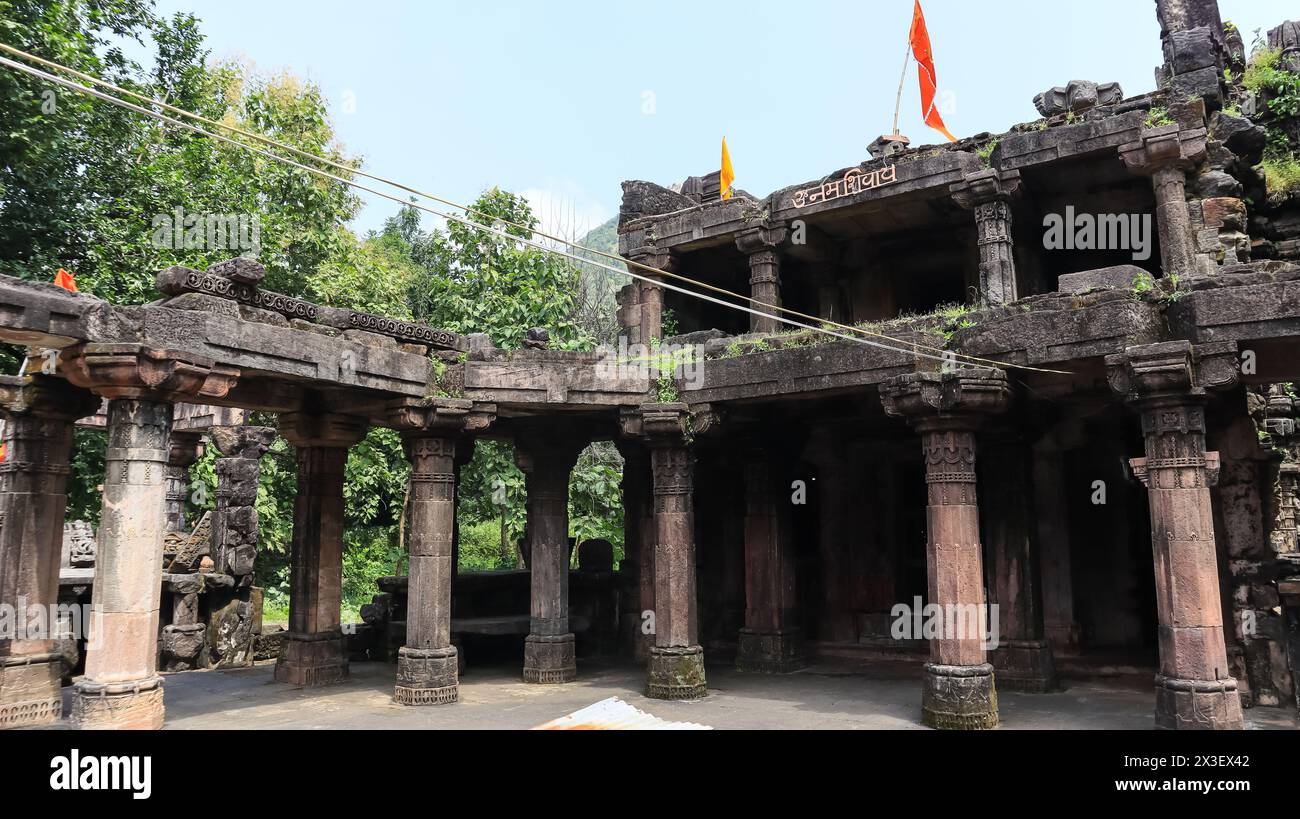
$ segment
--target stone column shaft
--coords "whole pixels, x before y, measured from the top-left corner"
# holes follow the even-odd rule
[[[641,406],[642,430],[650,447],[653,483],[655,544],[654,575],[654,643],[649,652],[646,696],[661,699],[694,699],[707,695],[703,650],[698,641],[698,624],[693,505],[694,477],[694,456],[688,445],[687,427],[688,413],[686,404],[650,404]]]
[[[1236,681],[1230,676],[1223,630],[1217,555],[1210,490],[1218,469],[1218,453],[1204,451],[1204,409],[1199,401],[1176,397],[1148,402],[1141,411],[1147,457],[1132,460],[1133,468],[1148,488],[1155,567],[1161,670],[1157,678],[1157,728],[1241,728],[1242,719]]]
[[[185,516],[185,503],[190,493],[188,472],[189,468],[197,459],[201,453],[200,434],[194,433],[173,431],[169,448],[169,457],[167,469],[166,514],[168,532],[188,533]]]
[[[888,415],[907,418],[920,433],[927,486],[927,617],[942,617],[938,635],[929,639],[930,660],[925,669],[922,700],[922,721],[933,728],[980,729],[995,727],[999,719],[993,667],[987,662],[985,644],[987,626],[976,471],[976,429],[984,416],[1004,411],[1010,400],[1005,374],[997,370],[960,369],[952,372],[911,374],[895,377],[881,385],[882,402]]]
[[[754,450],[749,455],[745,468],[745,496],[746,508],[744,526],[745,592],[746,597],[745,626],[740,632],[737,662],[738,670],[774,673],[784,673],[802,667],[804,662],[800,629],[794,624],[795,594],[795,570],[788,522],[783,519],[768,457],[764,450]]]
[[[62,533],[66,504],[66,488],[75,417],[99,403],[88,394],[51,377],[31,376],[24,379],[5,378],[0,385],[4,408],[6,456],[0,464],[0,603],[13,606],[17,625],[35,628],[35,633],[17,633],[12,640],[0,638],[0,730],[56,722],[62,716],[61,678],[64,664],[53,643],[53,606],[57,603]]]
[[[132,398],[113,398],[108,407],[108,440],[101,521],[97,539],[96,573],[92,601],[95,612],[88,641],[84,682],[77,683],[73,720],[81,728],[160,728],[163,720],[162,681],[157,672],[162,557],[161,545],[166,526],[166,484],[172,404]]]
[[[1060,452],[1039,450],[1034,453],[1033,484],[1043,592],[1044,634],[1056,654],[1077,654],[1080,648],[1080,629],[1074,614],[1071,555],[1064,467]]]
[[[1161,242],[1161,253],[1163,269],[1167,272],[1193,271],[1193,243],[1190,219],[1186,198],[1186,172],[1180,167],[1163,167],[1153,173],[1152,183],[1156,204],[1155,208],[1157,227]]]
[[[787,238],[789,231],[787,227],[779,225],[769,225],[751,229],[740,234],[736,240],[736,247],[748,256],[751,296],[749,308],[769,314],[773,317],[750,314],[750,332],[769,334],[776,333],[782,325],[776,318],[782,305],[780,286],[781,282],[781,260],[778,248]]]
[[[409,523],[409,586],[406,645],[399,650],[397,680],[394,699],[408,706],[456,702],[458,698],[458,652],[451,642],[451,587],[453,572],[452,544],[455,515],[455,471],[456,439],[452,437],[413,437],[406,443],[411,459]]]
[[[774,315],[782,305],[780,289],[780,258],[777,252],[769,249],[753,253],[749,256],[751,298],[749,305],[752,309]],[[754,333],[772,334],[777,332],[781,326],[780,322],[775,318],[750,314],[750,331]]]
[[[1131,460],[1134,473],[1148,487],[1157,601],[1160,666],[1156,679],[1156,727],[1168,729],[1238,729],[1244,726],[1237,683],[1230,675],[1223,629],[1218,561],[1210,487],[1218,480],[1219,453],[1206,451],[1205,390],[1236,383],[1238,359],[1234,343],[1192,345],[1183,340],[1130,348],[1123,354],[1106,357],[1111,388],[1127,396],[1140,412],[1146,457]]]
[[[981,474],[985,475],[984,526],[992,562],[990,585],[997,608],[999,644],[992,655],[999,686],[1006,690],[1043,692],[1055,689],[1057,682],[1052,651],[1044,635],[1042,599],[1039,566],[1039,547],[1035,522],[1029,452],[1023,440],[1006,432],[985,443]]]
[[[995,169],[985,169],[967,175],[964,180],[951,186],[951,193],[955,201],[962,207],[973,211],[977,230],[977,243],[980,257],[979,270],[980,301],[987,306],[996,306],[1016,301],[1019,297],[1012,236],[1012,215],[1011,200],[1019,190],[1021,179],[1018,171],[1002,171]]]
[[[569,625],[569,577],[570,551],[568,539],[568,490],[570,473],[580,451],[578,443],[544,439],[548,432],[537,430],[515,440],[526,476],[528,535],[531,544],[529,565],[531,578],[530,633],[526,639],[523,678],[525,682],[546,684],[569,682],[576,678],[575,640]]]
[[[364,435],[365,422],[344,416],[310,416],[289,413],[280,417],[282,435],[297,448],[298,472],[290,571],[290,625],[274,674],[278,681],[301,686],[325,685],[345,679],[349,672],[345,641],[341,628],[342,555],[345,504],[343,492],[344,474],[349,447]]]
[[[1130,172],[1151,177],[1155,203],[1155,213],[1160,243],[1164,274],[1188,275],[1194,271],[1194,242],[1186,197],[1186,170],[1200,162],[1206,155],[1206,133],[1203,128],[1184,130],[1177,124],[1142,130],[1138,141],[1119,146],[1121,157]]]

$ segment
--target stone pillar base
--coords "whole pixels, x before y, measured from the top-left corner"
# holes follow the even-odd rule
[[[707,689],[702,646],[680,647],[664,647],[652,646],[649,653],[646,696],[654,699],[676,700],[699,699],[707,696]]]
[[[989,664],[973,666],[952,666],[926,663],[923,683],[922,722],[927,726],[938,729],[976,730],[994,728],[998,722],[998,709],[993,667]]]
[[[993,651],[991,657],[997,676],[997,687],[1007,690],[1032,693],[1041,693],[1055,690],[1058,686],[1051,646],[1044,640],[1010,641],[1007,645]]]
[[[525,659],[523,671],[523,680],[528,683],[553,684],[570,682],[576,679],[575,639],[572,633],[558,635],[528,635],[525,644]]]
[[[1172,678],[1156,675],[1156,701],[1155,723],[1158,729],[1199,730],[1241,730],[1244,726],[1240,697],[1236,680],[1231,678],[1207,681]]]
[[[802,635],[800,629],[787,629],[775,631],[761,631],[745,628],[739,631],[739,644],[736,661],[736,669],[743,672],[769,673],[778,674],[799,670],[807,665],[803,650]]]
[[[160,676],[148,679],[129,682],[107,684],[84,681],[74,686],[72,723],[76,728],[95,730],[157,730],[162,728],[164,720],[163,680]]]
[[[349,669],[344,635],[339,632],[319,634],[301,634],[290,632],[285,636],[280,654],[275,667],[274,677],[277,681],[297,686],[312,687],[336,683],[348,679]]]
[[[22,728],[58,722],[62,716],[61,680],[63,668],[62,656],[58,654],[12,656],[0,658],[0,729]]]
[[[394,701],[401,705],[420,706],[453,703],[458,701],[458,651],[454,646],[440,649],[417,649],[404,647],[399,650],[396,682],[394,690]]]

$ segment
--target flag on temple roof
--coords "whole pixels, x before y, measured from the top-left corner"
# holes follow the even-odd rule
[[[722,141],[722,152],[720,178],[720,193],[721,199],[726,200],[732,197],[732,185],[735,180],[735,176],[728,150],[725,138],[725,136]]]
[[[915,0],[913,19],[910,32],[910,42],[913,55],[918,63],[918,73],[921,95],[922,111],[925,124],[939,131],[950,141],[957,141],[955,137],[948,131],[935,104],[935,98],[937,87],[937,78],[934,65],[931,44],[921,6],[919,0]]]
[[[63,268],[59,268],[54,279],[54,284],[62,288],[71,292],[79,292],[75,282],[74,276]]]

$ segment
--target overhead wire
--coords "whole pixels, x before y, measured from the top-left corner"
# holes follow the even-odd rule
[[[526,238],[410,201],[247,144],[219,133],[214,133],[43,71],[0,57],[0,64],[205,137],[220,141],[296,168],[401,204],[556,255],[712,303],[840,339],[948,363],[960,361],[1039,372],[1069,374],[1062,371],[1031,367],[982,358],[914,341],[907,342],[895,337],[809,315],[753,299],[741,294],[665,270],[627,259],[544,232],[532,226],[515,223],[395,181],[319,156],[230,124],[217,121],[127,89],[77,70],[0,43],[1,50],[200,122],[238,134],[264,144],[404,191],[566,246],[641,269],[660,277],[669,278],[820,324],[815,326],[678,287],[665,282],[544,245]],[[826,329],[829,325],[859,335],[852,336]],[[870,342],[867,338],[884,338],[896,344]],[[929,350],[942,354],[934,356],[919,351]]]

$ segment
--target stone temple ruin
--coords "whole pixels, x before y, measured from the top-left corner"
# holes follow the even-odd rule
[[[771,315],[748,315],[674,293],[657,273],[620,291],[619,319],[629,345],[693,345],[690,376],[624,366],[633,355],[549,350],[540,331],[523,350],[496,350],[487,339],[310,303],[259,289],[260,267],[249,259],[158,274],[161,302],[129,308],[49,286],[0,277],[0,341],[60,351],[58,373],[2,380],[9,457],[0,466],[0,595],[42,604],[56,601],[71,428],[106,398],[109,445],[92,596],[104,627],[74,688],[72,721],[84,727],[160,727],[164,669],[201,666],[257,632],[249,576],[257,545],[248,489],[272,430],[217,424],[222,483],[206,556],[168,536],[183,529],[167,510],[181,404],[273,412],[300,465],[292,545],[290,622],[276,661],[275,679],[304,687],[346,678],[351,656],[396,660],[394,699],[408,706],[456,702],[464,633],[523,633],[522,679],[542,685],[575,679],[579,653],[620,652],[646,661],[648,696],[691,699],[707,694],[704,654],[756,673],[782,673],[847,655],[916,658],[922,722],[938,728],[988,728],[998,722],[997,689],[1053,692],[1059,677],[1123,663],[1154,674],[1154,725],[1165,728],[1242,728],[1244,707],[1296,704],[1300,649],[1300,439],[1294,383],[1300,382],[1300,197],[1268,198],[1256,167],[1271,133],[1300,147],[1300,126],[1240,86],[1245,49],[1212,0],[1157,0],[1164,56],[1155,92],[1126,98],[1116,84],[1073,81],[1037,96],[1040,120],[938,147],[876,142],[879,157],[761,197],[719,198],[716,173],[673,187],[627,181],[618,234],[625,259],[743,293],[760,314],[778,306],[865,330],[878,347],[781,329]],[[384,579],[362,634],[346,635],[340,623],[343,469],[348,450],[372,424],[400,431],[410,461],[409,576]],[[455,486],[475,438],[511,439],[527,480],[528,570],[499,581],[456,574]],[[570,572],[566,490],[578,452],[593,440],[615,440],[624,457],[625,559],[615,572],[598,557]],[[0,645],[0,725],[31,725],[60,718],[63,655],[46,640]],[[996,603],[1001,640],[990,650],[976,634],[899,638],[897,606],[915,601],[942,606]],[[1286,22],[1267,35],[1289,70],[1300,70],[1300,26]],[[1046,239],[1054,216],[1069,238]],[[664,338],[668,310],[678,331]]]

